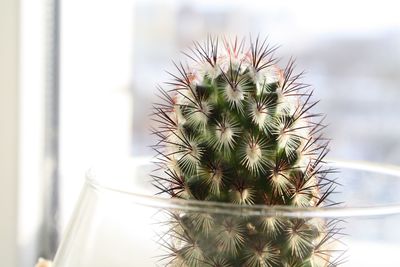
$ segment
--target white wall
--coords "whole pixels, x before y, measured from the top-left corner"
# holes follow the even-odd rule
[[[18,170],[18,70],[18,54],[19,42],[18,38],[19,18],[19,0],[0,0],[0,254],[1,266],[13,267],[17,265],[17,202]]]

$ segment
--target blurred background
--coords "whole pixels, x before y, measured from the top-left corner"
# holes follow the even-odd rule
[[[148,147],[152,141],[148,133],[150,104],[154,99],[155,86],[168,79],[165,70],[173,70],[171,59],[182,59],[180,52],[190,45],[193,40],[202,40],[210,33],[228,37],[256,35],[267,36],[272,44],[281,44],[282,65],[293,55],[297,60],[297,71],[306,70],[305,82],[315,86],[315,98],[323,99],[316,109],[327,114],[328,127],[325,133],[332,138],[330,158],[363,160],[400,165],[400,104],[400,18],[396,4],[391,1],[250,1],[119,0],[114,1],[42,0],[0,0],[0,258],[3,266],[32,266],[39,256],[53,258],[62,232],[76,202],[87,169],[96,161],[152,155]]]

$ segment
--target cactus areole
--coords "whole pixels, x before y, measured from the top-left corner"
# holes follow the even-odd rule
[[[328,150],[328,140],[320,133],[324,128],[323,115],[312,111],[317,102],[312,99],[313,89],[301,81],[303,73],[295,73],[293,60],[289,60],[285,67],[280,68],[274,54],[278,48],[258,38],[248,43],[244,40],[223,41],[210,37],[203,43],[196,42],[187,54],[187,63],[175,63],[176,70],[163,88],[159,87],[159,102],[155,104],[153,118],[156,125],[153,130],[159,141],[153,146],[157,154],[157,171],[152,175],[154,184],[161,194],[168,194],[173,198],[232,203],[239,205],[284,205],[300,207],[314,207],[334,205],[328,198],[336,186],[335,181],[327,177],[334,170],[325,165],[324,158]],[[166,266],[308,266],[336,266],[341,262],[331,256],[332,244],[338,228],[335,220],[325,221],[315,219],[268,217],[263,218],[218,216],[206,213],[171,212],[170,229],[163,241],[168,252],[164,259]]]

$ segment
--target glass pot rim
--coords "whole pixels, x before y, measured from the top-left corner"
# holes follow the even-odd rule
[[[141,193],[125,189],[119,186],[114,186],[98,179],[96,172],[92,172],[95,167],[90,169],[86,174],[85,185],[98,192],[110,193],[129,198],[129,200],[137,204],[154,208],[197,212],[214,213],[230,215],[247,216],[264,216],[294,218],[347,218],[384,216],[400,214],[400,203],[390,204],[385,205],[383,204],[360,206],[349,206],[315,207],[302,207],[278,205],[273,206],[261,205],[243,205],[210,201],[190,200],[174,198],[169,198]],[[400,178],[400,167],[398,166],[364,161],[328,159],[329,166],[368,172],[378,174],[394,176]],[[138,157],[129,163],[138,167],[151,165],[151,159],[143,157]]]

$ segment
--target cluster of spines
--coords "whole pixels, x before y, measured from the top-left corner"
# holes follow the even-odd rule
[[[162,192],[178,198],[228,202],[244,205],[290,205],[306,207],[334,205],[328,198],[336,189],[336,182],[327,176],[335,170],[326,167],[324,158],[328,151],[329,142],[320,132],[325,128],[323,115],[309,112],[318,103],[311,100],[313,93],[309,85],[300,82],[303,73],[294,74],[294,61],[290,60],[283,71],[276,66],[278,60],[273,55],[277,48],[258,38],[247,49],[245,41],[224,42],[221,50],[218,39],[209,37],[205,45],[195,42],[190,54],[184,53],[194,62],[192,67],[181,64],[175,64],[178,74],[171,74],[172,80],[168,83],[169,89],[158,88],[162,102],[154,105],[154,121],[159,125],[152,131],[159,139],[154,148],[158,155],[158,168],[153,175],[155,186]],[[326,266],[335,266],[339,263],[331,258],[321,249],[341,234],[334,220],[316,228],[312,220],[285,220],[281,218],[267,218],[262,222],[250,218],[243,221],[219,219],[209,214],[188,214],[184,216],[173,216],[171,235],[175,241],[167,243],[174,266],[200,266],[205,262],[211,266],[237,266],[232,262],[240,262],[244,266],[318,266],[312,258],[315,254],[325,259]],[[214,243],[223,257],[216,257],[201,244],[201,240]],[[212,224],[218,225],[219,232],[210,231]]]

